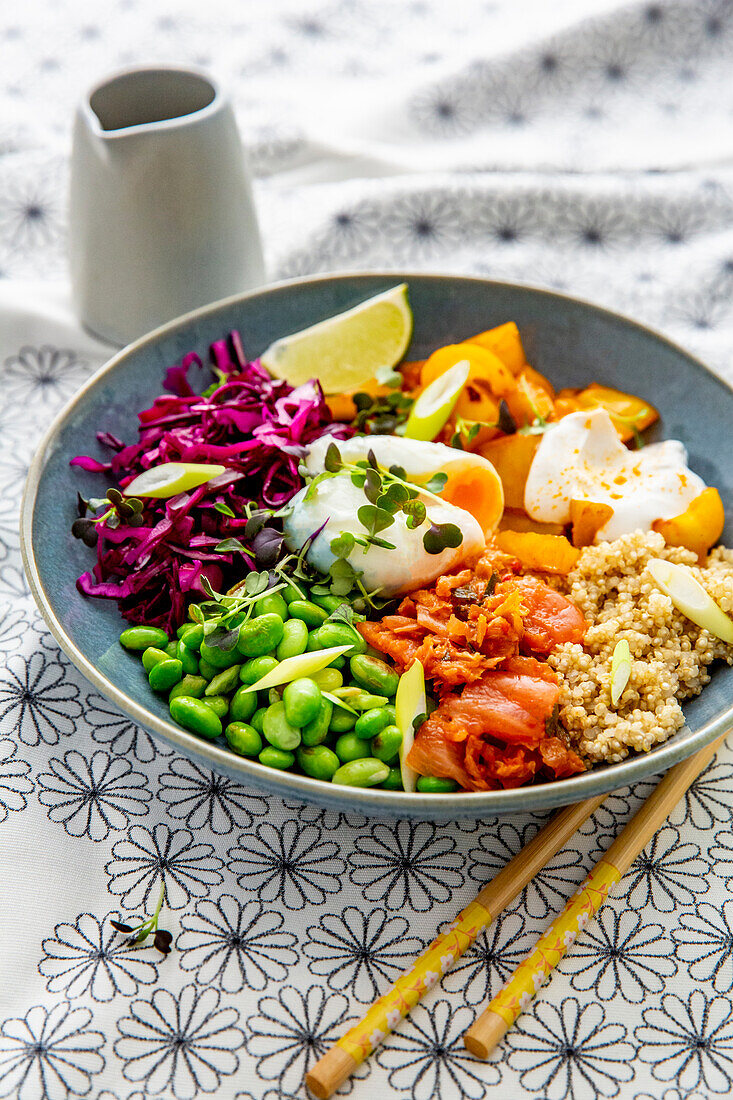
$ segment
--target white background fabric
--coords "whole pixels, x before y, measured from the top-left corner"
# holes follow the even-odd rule
[[[36,0],[4,9],[0,37],[0,677],[0,1096],[142,1100],[147,1097],[270,1100],[302,1094],[304,1068],[541,824],[533,815],[447,826],[366,821],[261,796],[200,771],[116,714],[61,656],[35,610],[20,568],[16,519],[25,470],[40,431],[106,353],[76,325],[66,302],[65,196],[71,113],[84,88],[104,73],[128,62],[180,61],[208,67],[231,91],[253,168],[271,278],[335,269],[403,267],[484,274],[556,288],[620,309],[665,331],[732,379],[733,315],[733,5],[727,0],[632,3],[524,0],[364,0],[178,3],[130,0],[99,4]],[[557,1100],[710,1098],[733,1089],[733,834],[733,761],[727,748],[698,781],[489,1065],[467,1057],[459,1037],[478,1006],[497,989],[652,784],[615,794],[344,1091],[428,1100],[511,1096]],[[163,878],[169,894],[164,919],[177,944],[165,961],[150,947],[131,954],[108,922],[151,910]]]

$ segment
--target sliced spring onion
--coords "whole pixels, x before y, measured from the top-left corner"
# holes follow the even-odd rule
[[[356,710],[342,698],[337,696],[333,693],[326,691],[322,691],[322,696],[330,701],[333,705],[341,708],[354,715],[358,715],[359,712]]]
[[[427,709],[425,687],[424,670],[420,661],[415,659],[412,665],[400,678],[395,698],[396,723],[402,735],[402,740],[399,753],[403,787],[406,792],[415,792],[418,773],[405,762],[414,741],[414,721],[417,717],[426,713]]]
[[[300,677],[307,677],[325,668],[337,657],[354,648],[353,645],[342,645],[304,653],[283,660],[273,669],[251,685],[247,686],[244,693],[262,690],[288,683]]]
[[[688,566],[680,565],[661,559],[651,559],[647,567],[656,584],[670,598],[677,609],[693,622],[724,642],[733,645],[733,621],[712,598],[694,576]]]
[[[461,360],[434,380],[419,396],[414,402],[404,429],[404,437],[428,442],[434,440],[448,420],[469,377],[470,367],[468,360]]]
[[[611,675],[611,704],[616,707],[630,678],[632,664],[628,640],[622,639],[616,645],[612,656]]]
[[[168,498],[202,485],[224,472],[227,467],[216,464],[207,464],[171,462],[149,468],[135,478],[123,491],[124,495],[137,497]]]

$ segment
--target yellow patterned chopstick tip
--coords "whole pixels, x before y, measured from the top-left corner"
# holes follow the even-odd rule
[[[508,982],[489,1005],[489,1010],[500,1015],[509,1027],[528,1006],[551,972],[608,897],[609,889],[622,878],[620,871],[606,860],[600,860],[581,885],[568,901],[564,909],[542,936],[531,953],[524,959]]]
[[[344,1049],[358,1065],[372,1052],[401,1021],[428,990],[432,988],[453,964],[471,945],[479,933],[491,922],[491,913],[475,900],[469,904],[450,925],[446,932],[438,936],[419,957],[410,971],[399,978],[387,993],[374,1003],[361,1021],[338,1041],[337,1045]]]

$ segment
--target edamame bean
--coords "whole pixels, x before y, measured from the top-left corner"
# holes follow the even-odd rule
[[[152,689],[159,692],[168,691],[178,682],[182,679],[183,673],[183,668],[181,662],[176,659],[167,658],[155,664],[151,669],[148,675],[148,679]]]
[[[204,631],[203,624],[199,623],[188,623],[179,628],[181,631],[179,637],[186,647],[192,650],[199,650],[204,637]]]
[[[384,783],[390,772],[388,765],[376,759],[369,758],[353,760],[342,765],[333,775],[332,782],[336,784],[357,787],[372,787]]]
[[[280,592],[268,594],[268,592],[255,602],[254,607],[254,612],[255,616],[273,613],[279,616],[284,622],[288,617],[288,605]]]
[[[318,712],[314,719],[301,729],[302,744],[307,747],[312,747],[321,744],[328,736],[330,723],[333,711],[333,705],[330,700],[322,698]]]
[[[343,685],[343,676],[340,671],[329,666],[312,675],[312,679],[316,682],[322,691],[328,691],[332,692]]]
[[[240,667],[240,679],[244,685],[250,685],[255,683],[262,677],[277,667],[279,661],[275,658],[270,656],[263,656],[248,660]]]
[[[315,779],[329,781],[340,766],[339,759],[332,750],[323,745],[319,745],[311,747],[301,747],[297,750],[296,759],[299,766],[305,774]]]
[[[178,659],[178,640],[171,640],[165,648],[165,652],[169,658]]]
[[[181,661],[185,675],[197,675],[199,662],[196,653],[191,649],[187,647],[183,641],[178,641],[176,649],[176,657]]]
[[[250,723],[261,735],[263,731],[264,718],[267,708],[265,707],[261,707],[256,710],[252,716]],[[254,693],[250,693],[249,694],[254,695]]]
[[[277,660],[281,661],[291,657],[299,655],[306,651],[309,636],[307,626],[301,619],[293,618],[284,622],[282,638],[276,649]]]
[[[329,727],[331,731],[340,734],[352,730],[356,721],[356,715],[341,707],[335,706],[334,708]]]
[[[418,776],[416,783],[416,788],[419,793],[449,793],[457,790],[457,783],[452,778],[447,778],[428,776]]]
[[[179,696],[170,703],[171,717],[179,724],[185,728],[206,738],[212,740],[219,736],[222,731],[222,723],[210,706],[195,697]]]
[[[205,660],[217,670],[222,670],[240,662],[240,655],[235,644],[231,649],[224,650],[216,646],[210,646],[205,640],[201,642],[200,651],[201,658]]]
[[[338,737],[334,747],[336,753],[342,763],[344,763],[354,760],[370,757],[372,754],[370,742],[359,738],[352,732],[347,732]]]
[[[289,606],[294,600],[303,600],[303,591],[292,582],[288,581],[285,588],[280,592],[285,602]]]
[[[327,667],[334,668],[339,670],[345,667],[346,663],[346,655],[340,655],[332,660]]]
[[[144,669],[148,674],[154,666],[162,661],[169,659],[167,652],[163,649],[155,647],[148,647],[142,654],[142,662]]]
[[[395,694],[399,681],[399,674],[381,659],[362,654],[350,658],[351,674],[358,684],[366,690],[373,693],[391,697]]]
[[[240,665],[234,665],[214,676],[204,691],[206,696],[227,695],[234,691],[239,686]]]
[[[311,593],[310,599],[313,603],[322,608],[330,615],[338,608],[346,602],[342,597],[335,596],[330,594],[318,595]]]
[[[282,639],[283,633],[283,619],[278,615],[271,612],[253,618],[241,628],[237,648],[243,656],[252,658],[262,656],[275,649]]]
[[[328,613],[321,607],[309,600],[301,600],[293,600],[289,605],[289,613],[291,617],[301,619],[311,629],[319,626],[325,622],[328,617]]]
[[[355,724],[354,731],[359,737],[369,739],[375,737],[387,726],[393,723],[393,719],[386,707],[383,706],[367,710],[359,716]]]
[[[386,704],[384,708],[390,716],[390,724],[396,724],[396,709],[394,704]]]
[[[404,790],[401,771],[400,767],[390,767],[388,776],[381,785],[382,789],[393,790]]]
[[[212,679],[217,674],[219,670],[208,662],[203,656],[199,661],[198,666],[199,674],[208,681]]]
[[[349,704],[355,709],[361,711],[367,711],[376,708],[380,708],[386,705],[389,701],[387,696],[381,695],[375,695],[365,691],[360,691],[359,693],[348,697]]]
[[[360,633],[352,626],[344,622],[325,622],[317,631],[318,642],[324,649],[336,646],[349,645],[353,647],[350,656],[365,652],[366,644]]]
[[[200,701],[209,706],[220,719],[227,715],[229,707],[229,701],[225,696],[219,695],[214,695],[210,696],[204,696]]]
[[[306,649],[307,652],[312,652],[317,651],[323,648],[317,638],[317,631],[314,631],[309,634]]]
[[[316,682],[308,677],[300,677],[286,684],[283,693],[283,699],[285,714],[288,721],[294,727],[301,728],[313,720],[318,714],[322,698],[321,690]]]
[[[232,722],[249,722],[257,709],[257,692],[252,692],[247,690],[247,685],[241,685],[230,700],[229,715]]]
[[[119,639],[121,645],[128,650],[141,652],[150,647],[164,649],[169,641],[167,633],[163,630],[156,627],[139,625],[128,628],[121,633]]]
[[[397,756],[402,742],[402,733],[396,725],[388,725],[371,741],[371,752],[374,757],[387,763],[391,764]]]
[[[270,745],[277,749],[288,751],[298,747],[301,742],[301,734],[298,728],[290,724],[286,716],[284,702],[278,701],[267,708],[263,722],[263,734]]]
[[[252,726],[243,722],[236,721],[228,723],[224,731],[224,735],[229,746],[238,754],[250,757],[258,756],[262,750],[263,744],[261,736]]]
[[[195,675],[184,675],[183,679],[172,688],[169,695],[169,703],[175,698],[179,696],[187,696],[195,698],[202,698],[207,681],[202,677]]]
[[[295,762],[295,756],[292,752],[280,750],[272,746],[267,745],[259,754],[258,759],[264,765],[281,770],[286,770],[292,767]]]

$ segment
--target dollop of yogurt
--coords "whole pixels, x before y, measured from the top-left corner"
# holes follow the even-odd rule
[[[665,440],[630,452],[621,441],[607,411],[599,409],[572,413],[547,428],[541,438],[525,486],[525,510],[535,521],[566,524],[570,521],[570,501],[579,500],[608,504],[614,513],[596,535],[596,541],[611,540],[636,530],[650,531],[655,520],[668,519],[681,514],[706,487],[701,478],[689,469],[685,446],[679,440]]]

